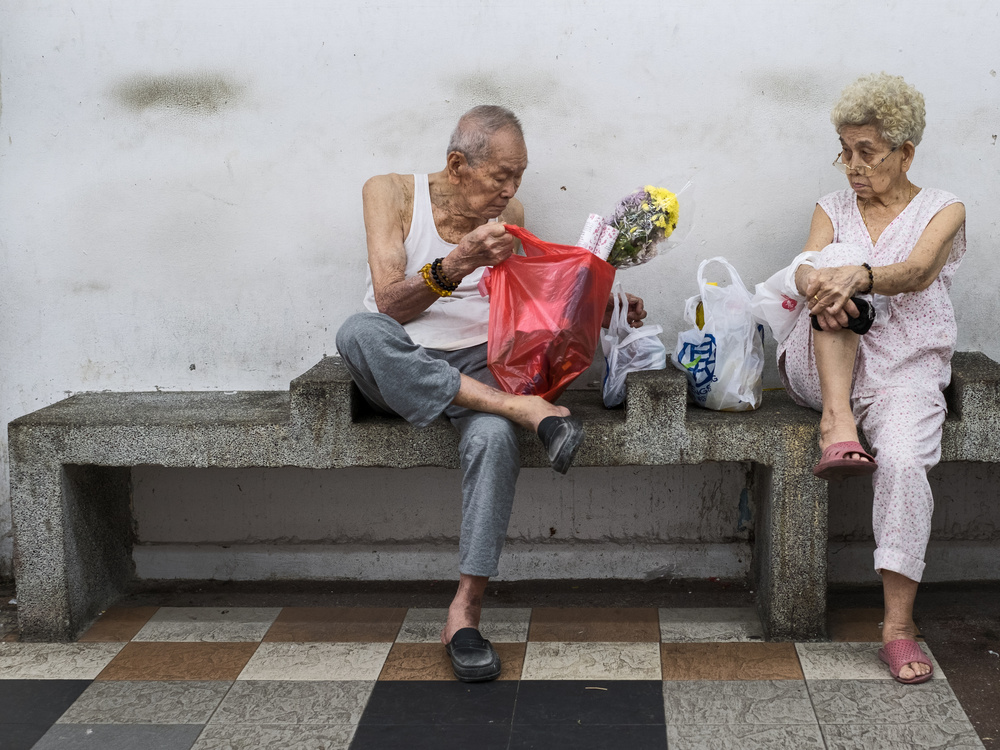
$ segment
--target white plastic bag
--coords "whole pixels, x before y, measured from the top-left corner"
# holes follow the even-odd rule
[[[645,325],[640,328],[632,328],[627,321],[628,298],[617,281],[611,291],[615,299],[614,308],[609,327],[601,331],[601,341],[605,359],[605,373],[603,383],[603,399],[606,407],[613,408],[624,402],[626,374],[635,371],[664,369],[666,365],[666,348],[658,337],[663,329],[658,325]]]
[[[758,323],[765,324],[769,327],[776,342],[780,343],[790,334],[796,323],[806,299],[799,293],[794,280],[796,269],[803,264],[813,266],[819,253],[815,252],[806,252],[797,256],[791,264],[777,272],[764,282],[756,285],[751,308],[754,316]]]
[[[763,328],[755,320],[751,312],[751,296],[734,267],[720,256],[702,261],[697,277],[700,294],[686,300],[685,319],[694,327],[679,333],[673,363],[687,376],[689,389],[698,405],[711,409],[725,411],[743,411],[758,408],[762,398],[763,348]],[[718,263],[728,271],[730,283],[724,287],[706,282],[704,270],[709,263]],[[697,309],[700,301],[703,309],[704,325],[699,328]]]

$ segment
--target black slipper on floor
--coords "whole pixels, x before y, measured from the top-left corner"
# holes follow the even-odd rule
[[[557,472],[565,474],[570,466],[584,438],[584,431],[582,423],[577,418],[569,417],[549,416],[540,422],[537,432],[539,438],[544,446],[552,467]]]
[[[848,316],[848,323],[846,327],[850,330],[862,336],[869,331],[873,324],[875,319],[875,310],[873,305],[861,298],[854,297],[850,299],[855,303],[859,313],[857,317],[852,317]],[[811,321],[812,327],[816,330],[822,330],[815,315],[811,315]]]
[[[446,645],[446,650],[451,660],[455,675],[461,682],[482,682],[495,679],[500,675],[501,669],[500,658],[490,642],[482,637],[477,629],[469,627],[458,630],[453,636],[450,643]]]

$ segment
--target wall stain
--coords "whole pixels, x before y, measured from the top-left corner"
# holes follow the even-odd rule
[[[564,114],[570,109],[563,100],[568,93],[560,81],[550,75],[536,71],[528,71],[513,77],[507,72],[491,72],[470,73],[458,76],[445,84],[455,91],[459,101],[471,102],[470,107],[479,104],[496,104],[507,107],[519,115],[531,108],[539,108],[553,114]]]
[[[239,102],[244,96],[245,86],[217,73],[195,73],[162,75],[138,74],[125,79],[114,88],[114,95],[124,107],[137,113],[152,109],[180,110],[192,115],[214,115],[223,109]]]

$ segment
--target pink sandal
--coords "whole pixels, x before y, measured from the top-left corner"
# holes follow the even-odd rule
[[[898,639],[885,644],[878,652],[879,659],[888,665],[890,673],[895,680],[903,684],[917,684],[925,682],[931,679],[933,675],[933,665],[916,641],[908,639]],[[899,676],[901,668],[910,663],[920,663],[930,666],[930,671],[922,675],[917,675],[909,679],[904,679]]]
[[[814,467],[813,472],[815,476],[828,480],[837,480],[852,476],[864,476],[872,474],[878,467],[873,456],[867,453],[857,441],[845,441],[829,445],[823,452],[820,462]],[[858,454],[863,458],[845,458],[850,453]]]

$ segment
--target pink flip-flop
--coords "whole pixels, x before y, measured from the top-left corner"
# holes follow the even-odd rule
[[[898,639],[885,644],[878,652],[879,659],[888,665],[891,676],[898,682],[905,684],[918,684],[930,680],[933,675],[933,665],[916,641],[908,639]],[[928,673],[908,679],[900,678],[899,673],[902,667],[912,663],[919,663],[927,665],[931,668]]]
[[[872,474],[878,467],[873,456],[866,452],[857,441],[845,441],[829,445],[823,452],[820,462],[814,467],[813,472],[815,476],[828,480],[837,480],[852,476],[864,476]],[[851,453],[859,454],[862,458],[846,458]]]

